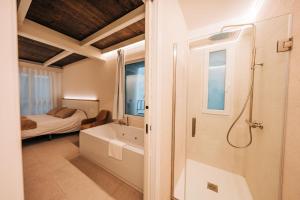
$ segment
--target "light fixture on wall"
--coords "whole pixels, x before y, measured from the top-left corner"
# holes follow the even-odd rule
[[[75,96],[71,95],[66,95],[68,96],[64,96],[64,99],[68,99],[72,100],[70,99],[79,100],[97,100],[99,99],[95,96],[81,96],[73,95]]]

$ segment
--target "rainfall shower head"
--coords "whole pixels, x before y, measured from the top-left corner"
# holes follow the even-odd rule
[[[235,32],[221,32],[217,33],[213,35],[208,38],[209,40],[214,41],[224,40],[229,38],[233,36]]]

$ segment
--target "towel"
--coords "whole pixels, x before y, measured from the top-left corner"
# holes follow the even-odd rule
[[[118,140],[111,140],[109,143],[109,147],[108,154],[109,156],[114,158],[118,160],[122,160],[122,157],[123,147],[127,144]]]

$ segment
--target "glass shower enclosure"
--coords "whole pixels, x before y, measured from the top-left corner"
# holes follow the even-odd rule
[[[255,69],[255,76],[253,88],[253,119],[262,124],[261,128],[252,128],[252,144],[246,148],[234,148],[228,144],[226,138],[229,127],[239,114],[247,97],[251,84],[252,32],[251,28],[239,29],[239,36],[232,40],[224,42],[217,41],[208,45],[189,49],[188,60],[186,119],[186,130],[184,134],[176,132],[174,140],[173,181],[174,189],[173,198],[182,200],[281,200],[282,167],[286,103],[288,76],[289,52],[278,52],[277,41],[290,38],[290,14],[254,23],[256,27],[256,56],[255,63],[259,63]],[[250,110],[248,105],[229,135],[230,142],[238,146],[242,146],[248,143],[250,139],[248,118]]]

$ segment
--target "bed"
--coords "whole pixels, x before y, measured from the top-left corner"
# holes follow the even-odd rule
[[[25,139],[43,135],[57,134],[61,134],[74,132],[80,130],[82,120],[92,117],[94,117],[97,115],[99,108],[99,101],[95,100],[89,100],[67,99],[62,99],[62,106],[65,107],[77,109],[75,113],[70,117],[64,119],[45,114],[41,115],[26,115],[27,118],[36,122],[37,126],[36,128],[28,130],[22,130],[21,133],[22,140]]]

